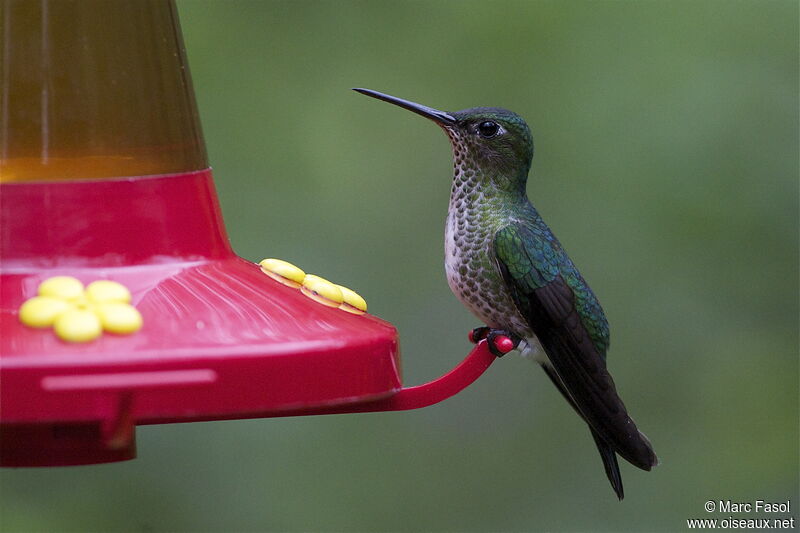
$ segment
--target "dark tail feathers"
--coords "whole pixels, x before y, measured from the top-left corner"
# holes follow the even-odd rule
[[[619,500],[624,499],[624,490],[616,454],[613,448],[608,444],[593,430],[591,432],[603,462],[606,474]]]
[[[616,453],[613,447],[609,444],[595,431],[589,427],[603,462],[605,471],[614,491],[621,501],[624,497],[624,490]],[[639,431],[640,436],[644,449],[643,457],[635,458],[625,458],[637,467],[650,471],[650,467],[658,465],[658,460],[647,437]],[[580,411],[555,372],[548,364],[543,364],[542,368],[567,401],[580,416],[584,418]]]

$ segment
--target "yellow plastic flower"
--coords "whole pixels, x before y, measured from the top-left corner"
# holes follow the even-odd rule
[[[96,339],[105,331],[117,334],[131,334],[141,329],[143,322],[141,315],[137,309],[130,304],[131,294],[127,288],[119,283],[107,280],[100,280],[90,283],[85,289],[80,281],[70,276],[56,276],[43,281],[38,288],[38,296],[31,298],[23,303],[19,311],[20,321],[27,326],[37,328],[53,328],[58,337],[67,342],[86,342]]]
[[[77,299],[84,295],[84,288],[82,283],[74,277],[66,276],[56,276],[47,279],[40,284],[38,288],[38,295],[45,297],[50,297],[68,301]]]
[[[360,295],[348,288],[340,285],[339,287],[343,295],[343,301],[339,308],[355,314],[362,314],[366,312],[367,308],[367,303]]]
[[[324,305],[335,307],[339,307],[343,301],[343,295],[341,290],[338,286],[323,278],[312,274],[308,274],[304,277],[302,291],[305,295]]]
[[[279,259],[269,258],[262,260],[259,264],[263,272],[278,281],[288,286],[301,289],[302,293],[321,304],[341,309],[354,314],[364,314],[367,309],[366,301],[359,295],[347,287],[335,284],[319,276],[312,274],[307,274],[295,265]]]
[[[291,287],[298,288],[301,286],[306,275],[304,271],[292,264],[279,259],[270,258],[262,260],[259,264],[261,267],[262,271],[274,279]]]

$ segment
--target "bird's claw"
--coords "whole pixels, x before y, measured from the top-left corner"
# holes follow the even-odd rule
[[[471,343],[476,344],[487,337],[490,331],[490,327],[479,327],[475,328],[469,332],[468,336]]]
[[[493,329],[489,331],[487,338],[487,344],[491,353],[497,357],[501,357],[511,351],[517,348],[521,340],[521,338],[507,331]]]
[[[487,327],[478,327],[470,331],[469,335],[469,339],[472,343],[476,344],[485,339],[487,340],[487,344],[490,352],[497,357],[501,357],[511,351],[518,347],[521,340],[519,336],[504,330],[494,329]]]

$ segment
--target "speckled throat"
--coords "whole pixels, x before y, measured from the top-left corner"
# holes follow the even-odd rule
[[[519,210],[530,206],[524,192],[524,182],[522,191],[504,188],[504,176],[483,170],[473,155],[475,151],[455,131],[445,128],[453,148],[454,171],[445,232],[445,268],[449,286],[458,299],[480,320],[490,327],[508,330],[528,339],[534,336],[525,319],[520,315],[500,274],[491,250],[495,234],[520,214]]]

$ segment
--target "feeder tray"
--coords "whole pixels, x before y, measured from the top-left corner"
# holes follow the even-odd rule
[[[179,175],[95,181],[0,184],[4,202],[1,214],[3,264],[0,276],[0,417],[0,455],[4,466],[61,465],[115,461],[134,457],[133,427],[138,424],[328,413],[410,409],[433,404],[461,390],[485,370],[494,358],[482,344],[454,373],[424,386],[402,389],[397,336],[394,326],[368,314],[358,315],[321,304],[264,274],[258,265],[237,257],[228,246],[209,170]],[[133,305],[143,314],[144,328],[131,335],[105,334],[90,343],[66,343],[48,330],[28,328],[19,321],[18,309],[44,279],[57,275],[71,275],[86,283],[99,279],[118,281],[131,290]]]

